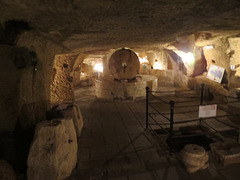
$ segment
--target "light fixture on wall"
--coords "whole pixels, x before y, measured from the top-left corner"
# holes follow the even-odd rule
[[[230,65],[230,69],[233,71],[236,71],[236,68],[240,67],[240,64],[236,64],[238,65]]]
[[[140,63],[140,64],[145,63],[149,63],[148,58],[147,60],[147,56],[142,57],[138,56]]]
[[[208,45],[203,47],[205,48],[203,49],[208,50],[213,49],[214,46],[212,45]]]
[[[194,65],[195,61],[195,59],[193,53],[189,52],[187,52],[187,53],[182,51],[176,50],[172,50],[179,56],[180,56],[185,65],[191,66]]]
[[[230,69],[234,71],[235,69],[236,71],[236,69],[235,65],[231,65],[230,68]]]
[[[103,64],[99,63],[97,63],[96,65],[95,63],[94,70],[98,72],[103,72]]]
[[[153,67],[153,69],[155,69],[162,70],[163,68],[161,63],[159,62],[157,61],[159,60],[155,60]]]

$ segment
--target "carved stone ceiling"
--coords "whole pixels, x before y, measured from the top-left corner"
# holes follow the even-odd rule
[[[48,38],[54,39],[55,41],[64,45],[72,51],[83,49],[89,50],[94,49],[104,49],[115,48],[124,46],[131,47],[152,47],[169,42],[173,41],[178,37],[189,35],[195,32],[200,31],[220,32],[240,30],[240,0],[10,0],[0,0],[0,21],[2,24],[7,20],[14,19],[27,21],[33,29],[43,34]]]

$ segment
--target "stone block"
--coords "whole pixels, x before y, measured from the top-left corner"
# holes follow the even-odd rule
[[[8,162],[4,160],[0,160],[0,179],[3,180],[16,180],[16,175],[11,165],[9,164],[8,163]]]
[[[63,109],[63,112],[64,118],[69,119],[67,118],[72,118],[73,120],[74,126],[76,130],[77,136],[78,137],[80,137],[82,132],[82,129],[84,125],[83,119],[79,106],[76,104],[74,104],[67,107],[68,108]]]
[[[240,163],[240,144],[236,142],[232,141],[228,141],[224,142],[219,142],[210,144],[211,152],[214,158],[219,161],[222,165],[226,166],[227,165],[233,164]]]
[[[33,142],[29,152],[28,160],[27,165],[28,163],[27,175],[28,179],[40,180],[53,179],[57,180],[61,180],[69,176],[76,165],[77,159],[77,152],[78,146],[76,133],[72,119],[57,119],[49,121],[44,121],[38,124],[37,125]]]

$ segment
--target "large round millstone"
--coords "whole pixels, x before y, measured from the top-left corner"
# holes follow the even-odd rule
[[[204,169],[208,167],[208,165],[207,163],[209,158],[207,153],[203,147],[195,144],[187,144],[184,148],[180,153],[180,158],[189,173],[193,173],[199,170],[200,169]]]
[[[140,66],[140,63],[137,55],[132,50],[123,48],[123,49],[118,50],[112,54],[109,60],[109,69],[110,73],[114,76],[115,79],[121,80],[128,79],[132,79],[138,74]]]

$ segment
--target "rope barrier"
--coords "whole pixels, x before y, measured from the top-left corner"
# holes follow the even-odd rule
[[[221,122],[221,123],[226,125],[235,129],[239,129],[237,126],[231,125],[216,118],[215,119],[216,121]]]
[[[195,119],[193,119],[181,121],[174,122],[174,124],[179,124],[192,122],[199,121],[199,118]]]
[[[193,112],[198,112],[200,110],[196,109],[198,110],[187,111],[181,112],[176,112],[173,114],[181,114]],[[171,113],[161,113],[164,115],[169,115]]]
[[[170,134],[166,129],[161,126],[158,122],[153,119],[156,124],[164,131],[168,134]]]
[[[240,103],[240,99],[239,101],[235,101],[227,102],[227,104],[236,103]]]
[[[179,135],[174,135],[173,139],[174,138],[182,138],[191,137],[205,135],[211,134],[214,132],[206,132],[204,133],[193,134]]]
[[[170,121],[170,118],[169,118],[164,115],[153,106],[150,104],[151,107],[161,115],[166,119],[169,121]]]
[[[225,112],[230,113],[231,113],[231,112],[222,108],[218,106],[218,110],[219,109]]]
[[[161,123],[161,124],[156,121],[151,115],[150,113],[149,115],[152,119],[153,121],[162,126],[162,125],[166,126],[170,124],[168,123]]]
[[[180,108],[178,109],[182,108],[193,107],[199,107],[199,103],[198,105],[194,105],[182,106],[175,106],[175,108]]]
[[[150,101],[147,103],[152,104],[164,104],[166,103],[155,101]]]
[[[218,102],[220,101],[215,102],[203,103],[204,97],[204,84],[201,84],[201,96],[199,97],[196,96],[189,100],[184,100],[184,98],[176,97],[176,93],[192,91],[193,90],[173,91],[149,91],[149,87],[147,90],[147,98],[150,94],[152,101],[147,101],[147,107],[149,106],[156,112],[152,113],[148,113],[148,115],[154,123],[149,124],[150,128],[153,130],[152,126],[158,126],[165,132],[169,135],[170,142],[169,149],[170,156],[172,151],[172,140],[173,136],[180,137],[189,137],[202,135],[198,133],[196,135],[195,133],[188,135],[176,135],[172,133],[174,133],[173,124],[181,124],[193,122],[202,122],[208,127],[211,132],[207,132],[201,134],[212,133],[219,133],[219,131],[206,121],[211,119],[216,121],[222,124],[235,130],[239,130],[239,127],[232,125],[219,119],[229,117],[231,116],[240,115],[240,113],[232,113],[226,109],[226,105],[233,103],[238,103],[240,102],[239,98],[224,95],[212,92],[213,94],[217,94],[228,98],[239,99],[235,101],[229,102],[227,100],[223,100],[227,102]],[[218,105],[218,109],[229,114],[221,115],[213,117],[206,117],[202,118],[196,117],[198,118],[184,120],[174,121],[174,115],[181,114],[185,114],[197,112],[200,110],[198,109],[192,109],[201,106],[212,105],[214,104]],[[162,98],[153,94],[154,93],[168,93],[173,93],[176,98],[172,98],[170,102],[168,102]],[[162,121],[166,120],[170,123],[159,123],[157,119],[152,116],[154,113],[163,117]],[[170,105],[168,111],[170,112],[164,112],[160,112],[160,108],[164,106],[164,111],[166,111],[166,107],[165,104]],[[174,112],[175,109],[181,109],[184,108],[188,108],[191,110],[187,111]],[[165,94],[165,98],[170,98],[173,96]],[[191,103],[193,104],[185,105],[181,106],[182,103]],[[173,99],[178,100],[180,101],[173,101]],[[169,119],[167,116],[165,115],[169,115]],[[169,130],[166,129],[169,128]],[[199,89],[194,89],[197,90]]]
[[[187,92],[192,91],[201,90],[201,88],[196,88],[198,89],[188,90],[181,90],[177,91],[179,90],[175,91],[148,91],[151,92],[158,93],[162,93],[175,92],[173,93],[178,92]]]
[[[165,104],[169,104],[169,103],[156,96],[151,93],[148,93],[157,99],[165,103]]]
[[[239,97],[228,96],[218,93],[214,92],[210,92],[213,94],[222,96],[228,98],[236,99],[240,99]],[[240,100],[239,101],[240,103]]]
[[[210,128],[216,132],[218,132],[218,131],[207,123],[208,122],[202,121],[204,123]]]
[[[199,99],[195,99],[195,100],[182,101],[175,101],[176,104],[181,103],[185,103],[192,102],[199,101]]]

